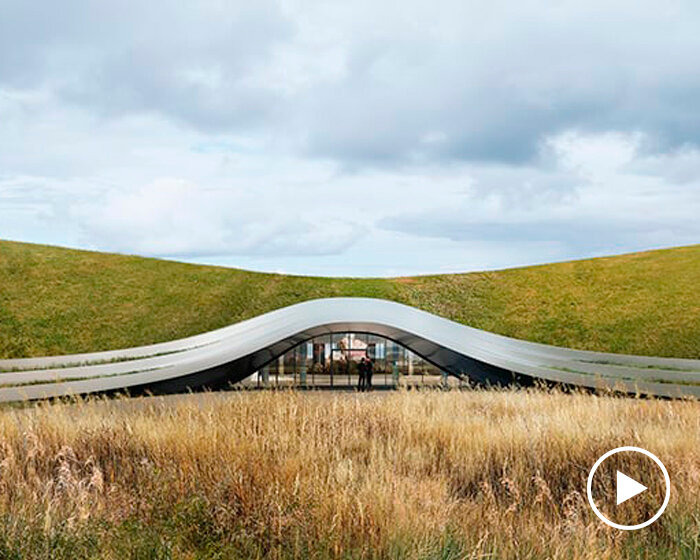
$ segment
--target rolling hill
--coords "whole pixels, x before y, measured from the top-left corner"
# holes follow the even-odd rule
[[[284,306],[314,298],[340,296],[376,297],[402,302],[481,329],[532,341],[589,350],[675,357],[700,358],[700,245],[490,272],[379,279],[325,278],[280,275],[14,242],[0,241],[0,359],[96,351],[160,342],[208,331]]]

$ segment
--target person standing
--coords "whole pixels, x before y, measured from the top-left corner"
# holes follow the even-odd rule
[[[366,362],[365,357],[362,357],[358,366],[358,391],[364,391],[366,386],[367,363]]]
[[[366,390],[372,390],[372,384],[373,364],[372,359],[368,358],[365,363],[365,384]]]

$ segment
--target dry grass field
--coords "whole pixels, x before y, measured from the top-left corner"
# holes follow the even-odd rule
[[[496,391],[402,391],[385,394],[270,392],[241,392],[127,400],[98,400],[0,410],[0,558],[192,558],[515,559],[697,558],[700,554],[700,405],[696,402],[645,400],[530,390]],[[585,500],[585,479],[592,464],[605,450],[622,445],[641,445],[663,458],[673,482],[671,503],[657,524],[629,534],[608,528],[596,519]]]

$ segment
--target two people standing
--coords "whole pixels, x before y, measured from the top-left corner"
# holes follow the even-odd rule
[[[358,384],[358,391],[366,391],[371,390],[372,386],[373,363],[371,359],[362,356],[360,363],[358,365],[358,371],[359,375]]]

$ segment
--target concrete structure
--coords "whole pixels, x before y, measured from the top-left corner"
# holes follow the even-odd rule
[[[388,301],[363,298],[333,298],[305,302],[262,315],[225,328],[188,338],[149,346],[89,354],[10,360],[0,360],[0,402],[115,391],[167,393],[206,387],[216,389],[241,380],[301,342],[322,334],[349,331],[373,333],[396,341],[452,375],[465,376],[474,382],[487,384],[532,383],[537,380],[591,388],[610,388],[627,392],[671,397],[700,396],[700,360],[658,358],[580,351],[522,341],[471,328],[411,307]]]

